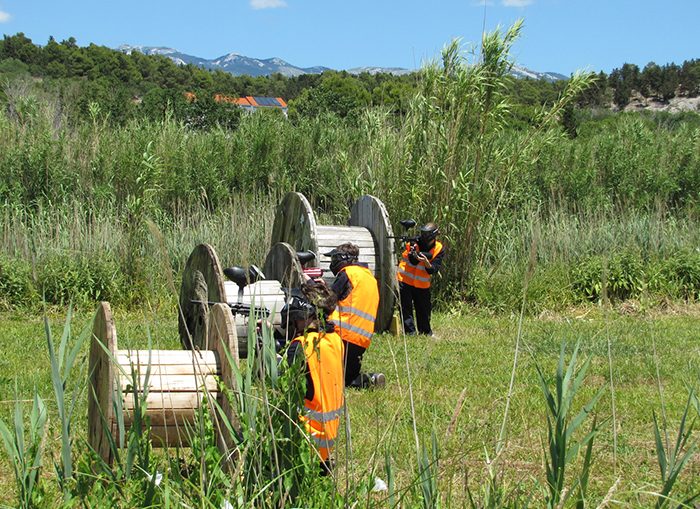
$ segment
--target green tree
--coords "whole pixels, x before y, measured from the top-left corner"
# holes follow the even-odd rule
[[[623,74],[620,69],[614,69],[608,78],[608,84],[613,90],[613,102],[622,110],[629,104],[631,96],[631,89],[630,84],[624,81]]]
[[[662,72],[660,67],[653,62],[649,62],[643,69],[640,79],[640,88],[639,92],[646,98],[650,97],[658,93],[661,87],[662,81]]]
[[[664,100],[667,101],[675,97],[679,84],[680,68],[673,63],[666,65],[662,67],[662,81],[659,89],[659,93]]]
[[[690,61],[685,61],[680,69],[679,79],[681,91],[690,96],[693,97],[697,96],[700,91],[700,60],[695,59]]]

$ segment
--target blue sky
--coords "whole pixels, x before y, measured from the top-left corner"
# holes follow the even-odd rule
[[[483,28],[492,31],[523,17],[525,25],[522,36],[514,48],[513,56],[516,63],[534,70],[566,74],[581,69],[609,72],[627,62],[643,67],[652,60],[659,65],[700,58],[700,0],[485,0],[388,1],[374,0],[201,0],[197,1],[127,0],[116,2],[93,0],[0,0],[0,25],[4,34],[11,35],[22,32],[36,44],[45,44],[52,35],[58,42],[73,36],[81,47],[93,43],[114,48],[122,44],[171,47],[190,55],[211,59],[233,52],[256,58],[278,57],[300,68],[320,65],[340,70],[363,66],[415,68],[424,60],[433,58],[451,38],[462,38],[465,43],[478,43]]]

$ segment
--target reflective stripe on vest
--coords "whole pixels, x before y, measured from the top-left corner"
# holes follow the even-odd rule
[[[321,437],[311,432],[310,436],[312,440],[316,443],[319,448],[324,448],[329,450],[333,448],[337,439],[330,439]]]
[[[333,420],[338,419],[342,416],[343,406],[339,409],[327,412],[318,412],[306,406],[304,415],[310,419],[320,422],[329,422]]]
[[[328,333],[321,333],[313,331],[292,340],[301,342],[305,352],[309,373],[314,386],[314,396],[312,401],[305,399],[304,403],[305,411],[299,418],[305,425],[307,431],[318,445],[321,456],[325,460],[334,444],[337,436],[344,403],[343,390],[344,385],[343,370],[343,344],[338,334],[334,332]]]
[[[398,266],[397,277],[399,282],[403,282],[417,288],[430,288],[431,276],[427,271],[426,267],[421,263],[415,266],[410,264],[408,256],[410,247],[410,244],[406,244],[406,247],[402,255],[402,259]],[[442,250],[443,246],[440,242],[436,241],[430,252],[432,256],[431,260],[435,258]]]
[[[328,319],[336,323],[336,330],[344,340],[364,348],[368,348],[372,338],[375,326],[376,315],[379,303],[379,293],[377,281],[367,267],[356,265],[349,265],[340,270],[345,272],[353,289],[346,298],[339,302],[335,310]]]

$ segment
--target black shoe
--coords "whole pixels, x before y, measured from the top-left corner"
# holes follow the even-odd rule
[[[370,378],[372,382],[373,387],[381,389],[385,387],[386,383],[386,378],[384,374],[380,373],[370,373]]]
[[[331,475],[332,471],[334,468],[334,461],[330,459],[323,461],[321,461],[319,467],[320,465],[319,476],[321,477],[325,477]]]
[[[362,389],[366,389],[373,386],[373,383],[371,378],[371,374],[369,375],[364,373],[360,373],[347,387],[359,390]]]

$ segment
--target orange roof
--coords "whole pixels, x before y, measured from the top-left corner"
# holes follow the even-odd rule
[[[236,99],[233,98],[222,94],[216,94],[214,98],[216,102],[221,101],[223,101],[233,103],[237,103]]]
[[[278,97],[274,98],[270,97],[258,97],[248,96],[237,98],[226,96],[222,94],[218,94],[213,98],[217,101],[223,101],[243,106],[270,107],[279,107],[286,108],[287,104],[283,99]],[[190,92],[185,92],[187,101],[197,101],[196,95]]]

